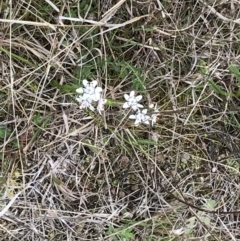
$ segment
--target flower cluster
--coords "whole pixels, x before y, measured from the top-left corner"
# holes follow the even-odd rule
[[[151,122],[152,125],[156,123],[158,113],[157,106],[154,107],[154,105],[150,105],[151,110],[152,109],[154,108],[154,114],[150,115],[147,115],[147,109],[141,109],[143,110],[139,109],[144,107],[144,106],[138,103],[142,98],[142,95],[136,96],[135,98],[135,92],[133,91],[131,91],[129,95],[127,94],[124,95],[124,97],[126,101],[123,105],[123,107],[124,109],[129,108],[131,107],[136,113],[129,116],[130,119],[135,119],[135,126],[137,126],[141,123],[147,124],[148,126]]]
[[[98,102],[97,109],[100,114],[104,111],[104,105],[107,101],[108,100],[102,98],[101,96],[102,88],[97,86],[97,81],[95,80],[91,81],[91,82],[84,79],[82,83],[83,83],[83,87],[79,88],[75,91],[81,95],[76,98],[76,99],[80,104],[80,109],[89,109],[93,112],[95,110],[94,105],[93,107],[94,102]],[[124,110],[125,109],[130,108],[135,111],[135,114],[132,114],[128,117],[135,120],[135,126],[137,126],[141,123],[143,123],[149,125],[154,125],[156,122],[159,111],[157,110],[157,106],[151,105],[148,107],[153,110],[153,114],[150,115],[146,113],[149,111],[146,109],[142,109],[144,106],[138,102],[142,99],[142,95],[135,96],[135,92],[131,91],[129,95],[125,93],[124,97],[126,101],[123,105]]]
[[[104,105],[107,101],[107,100],[102,98],[101,96],[102,88],[97,86],[97,82],[98,81],[94,80],[90,82],[85,79],[82,82],[84,87],[81,87],[77,89],[76,90],[77,93],[81,94],[80,96],[75,99],[80,103],[80,109],[89,109],[92,111],[96,110],[95,109],[93,105],[92,106],[93,102],[97,102],[98,101],[97,111],[101,114],[102,110],[103,112]]]

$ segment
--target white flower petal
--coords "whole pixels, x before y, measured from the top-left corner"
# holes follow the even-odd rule
[[[95,88],[93,86],[89,85],[84,88],[84,93],[91,94],[91,95],[94,94],[95,90]]]
[[[97,86],[97,82],[98,81],[94,80],[90,83],[91,86],[96,87]]]
[[[129,119],[136,119],[136,116],[135,115],[131,115],[130,114]]]
[[[85,93],[81,96],[82,101],[83,100],[87,100],[89,97],[89,95]]]
[[[91,96],[92,100],[97,101],[99,101],[101,97],[100,93],[96,93],[92,95]]]
[[[153,125],[157,122],[157,118],[158,114],[153,114],[151,117],[152,125]]]
[[[142,117],[141,114],[137,114],[136,117],[136,121],[137,119],[140,123],[142,121]]]
[[[132,109],[135,111],[139,110],[138,109],[137,105],[132,105]]]
[[[184,228],[178,228],[180,229],[173,230],[170,232],[171,234],[179,236],[183,234],[185,232]]]
[[[145,116],[147,113],[147,109],[143,109],[142,112]]]
[[[153,126],[156,122],[156,116],[152,116],[151,121]]]
[[[131,91],[130,93],[130,97],[134,97],[135,93],[135,91]]]
[[[76,97],[76,99],[78,102],[82,102],[82,97]]]
[[[145,120],[144,123],[150,125],[150,124],[149,120]]]
[[[82,85],[86,87],[90,84],[89,83],[85,78],[82,82],[84,84]]]
[[[139,110],[139,108],[143,108],[143,105],[139,104],[134,104],[136,105],[132,105],[132,109],[135,111]]]
[[[137,102],[141,100],[142,99],[142,95],[138,95],[140,96],[136,96],[135,99]]]
[[[129,99],[129,95],[128,94],[124,94],[124,97],[127,102]]]
[[[123,105],[124,110],[125,109],[130,107],[128,103],[129,102],[125,102]]]
[[[103,105],[107,103],[107,99],[101,98],[100,97],[98,104],[99,105]]]
[[[100,87],[96,87],[95,89],[95,93],[99,93],[102,92],[102,88]]]
[[[152,118],[150,116],[146,115],[144,115],[143,118],[144,122],[146,120],[150,120]]]
[[[152,109],[154,108],[154,104],[149,104],[149,108]]]
[[[91,104],[91,103],[93,99],[91,94],[85,93],[84,93],[82,97],[81,96],[82,100],[86,100],[87,101]]]
[[[100,98],[98,102],[98,104],[97,109],[100,115],[101,115],[101,112],[104,111],[104,105],[107,101],[107,99]]]
[[[81,93],[82,94],[84,92],[82,87],[81,87],[77,89],[76,90],[77,93]]]
[[[91,104],[87,107],[92,111],[96,110],[95,109]]]
[[[140,120],[136,119],[135,124],[135,126],[137,126],[142,122]]]
[[[83,100],[81,103],[80,107],[78,108],[82,109],[86,109],[87,108],[93,111],[94,111],[94,108],[91,104],[91,102],[90,104],[87,100]]]
[[[101,116],[102,114],[102,112],[104,109],[98,106],[97,109],[98,112]]]

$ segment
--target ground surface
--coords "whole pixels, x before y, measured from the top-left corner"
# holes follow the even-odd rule
[[[123,0],[119,1],[109,0],[50,1],[4,0],[0,2],[0,207],[0,240],[126,240],[137,241],[163,240],[240,240],[239,162],[240,134],[239,112],[240,82],[239,62],[240,50],[240,4],[237,0],[217,1],[200,0],[196,1]],[[128,118],[129,112],[122,108],[125,94],[132,90],[142,96],[141,105],[156,104],[160,112],[156,124],[134,126],[134,121]],[[82,86],[82,79],[96,79],[103,90],[103,95],[108,101],[102,114],[80,109],[76,99],[76,88]]]

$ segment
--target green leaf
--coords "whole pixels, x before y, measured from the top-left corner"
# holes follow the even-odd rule
[[[235,97],[240,97],[240,72],[238,67],[234,65],[230,65],[228,68],[229,70],[235,77],[238,81],[238,90],[237,90],[235,95],[237,96]]]
[[[0,139],[4,139],[6,135],[6,137],[9,137],[11,133],[11,130],[3,126],[0,126]]]
[[[7,51],[9,50],[2,48],[4,47],[0,47],[0,51],[2,51],[6,53],[10,58],[11,55],[11,57],[24,63],[27,64],[32,67],[36,68],[37,66],[33,63],[26,59],[18,55],[13,53],[14,52]]]
[[[118,106],[119,105],[119,101],[110,99],[107,99],[106,105],[111,106]]]
[[[208,71],[208,67],[205,61],[201,60],[199,62],[200,72],[203,74],[207,74],[209,70]]]
[[[39,113],[35,113],[37,114],[34,114],[33,118],[33,122],[37,125],[40,125],[42,122],[42,117]]]
[[[228,68],[231,73],[236,77],[239,82],[240,80],[240,73],[238,69],[235,65],[230,65]]]
[[[187,222],[186,228],[187,228],[185,232],[185,234],[190,235],[191,234],[196,222],[196,217],[192,217],[188,219]]]
[[[126,62],[125,63],[128,67],[133,73],[135,77],[133,80],[133,84],[132,88],[136,90],[142,91],[146,91],[146,88],[144,84],[144,79],[142,77],[141,72],[142,74],[142,69],[138,68],[137,68]]]
[[[110,235],[116,233],[116,235],[111,236],[112,240],[118,240],[117,237],[117,235],[123,239],[127,240],[131,240],[130,239],[135,237],[134,233],[132,233],[132,228],[128,228],[128,227],[124,225],[125,226],[121,226],[117,228],[114,228],[113,225],[110,225],[108,229],[107,234]]]
[[[216,84],[213,80],[209,80],[209,85],[216,93],[226,96],[235,97],[236,95],[232,93],[229,93],[221,89],[223,88],[219,87],[220,86]]]
[[[214,210],[215,204],[216,206],[216,201],[212,199],[211,199],[206,203],[205,202],[204,207],[208,210]]]
[[[123,231],[118,235],[121,237],[127,239],[134,238],[134,234],[132,233],[132,229],[128,229]]]
[[[107,235],[110,235],[114,233],[114,229],[113,225],[110,225],[107,232]],[[111,236],[112,240],[117,240],[117,239],[116,235],[112,235],[114,236]]]
[[[209,226],[210,225],[210,221],[211,222],[209,217],[203,217],[201,221],[205,223],[205,224]]]
[[[90,63],[85,65],[82,67],[77,67],[73,72],[75,77],[71,79],[71,81],[72,83],[78,85],[78,87],[80,82],[81,84],[81,80],[86,79],[93,79],[94,77],[95,70],[95,66],[90,62]],[[83,53],[80,54],[83,55]],[[86,59],[85,61],[87,61]],[[80,56],[79,57],[80,59]]]
[[[52,87],[54,87],[60,90],[61,92],[66,93],[76,93],[76,89],[80,87],[76,85],[61,85],[55,80],[54,79],[51,83]]]
[[[54,176],[52,176],[52,178],[53,182],[57,184],[58,185],[62,184],[61,183],[61,181],[57,178]]]
[[[100,150],[101,149],[91,144],[90,140],[86,139],[85,139],[81,141],[83,146],[87,146],[91,151],[97,154],[97,152],[98,154]]]

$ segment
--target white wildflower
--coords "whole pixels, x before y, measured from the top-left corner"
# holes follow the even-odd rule
[[[172,230],[170,233],[174,235],[179,236],[183,234],[184,234],[185,231],[184,228],[180,228],[178,229]]]
[[[82,96],[76,97],[76,100],[81,103],[82,101],[86,101],[90,103],[91,104],[93,100],[92,99],[91,97],[88,96],[90,95],[84,94]]]
[[[92,102],[91,100],[89,101],[81,97],[76,98],[76,99],[79,103],[80,101],[80,105],[79,108],[82,109],[91,109],[89,110],[93,111],[96,109],[92,106],[91,102]]]
[[[97,109],[100,115],[101,115],[101,112],[104,111],[104,105],[107,101],[107,99],[100,98],[98,102],[98,104]]]
[[[98,81],[94,80],[90,82],[85,79],[82,82],[84,87],[81,87],[76,90],[77,93],[83,94],[82,96],[85,100],[89,100],[90,103],[90,100],[97,101],[101,98],[101,94],[100,93],[102,92],[102,88],[97,86],[97,82]]]
[[[80,109],[86,109],[86,108],[91,110],[92,111],[96,110],[95,109],[88,101],[83,101],[80,106]]]
[[[157,104],[154,106],[152,103],[150,106],[149,104],[149,108],[153,109],[154,112],[151,116],[151,124],[154,125],[157,121],[157,117],[159,114],[159,110],[157,108]]]
[[[149,120],[151,120],[150,116],[147,115],[147,109],[143,109],[141,112],[141,110],[137,110],[139,111],[134,115],[130,115],[129,118],[131,119],[135,119],[135,126],[137,126],[141,123],[143,122],[144,123],[149,125],[150,124]]]
[[[124,95],[124,97],[127,102],[126,101],[123,105],[123,108],[127,108],[132,107],[132,109],[136,111],[138,108],[142,108],[144,106],[140,104],[137,103],[142,99],[142,95],[136,96],[135,98],[134,94],[135,96],[135,92],[133,91],[131,91],[129,95],[127,94]]]
[[[76,99],[80,104],[80,109],[85,109],[87,108],[93,111],[95,110],[95,109],[92,104],[92,101],[99,101],[101,98],[102,87],[97,87],[97,82],[98,81],[94,80],[90,82],[85,79],[83,81],[83,86],[85,87],[81,87],[75,90],[78,93],[82,95],[76,98]]]

